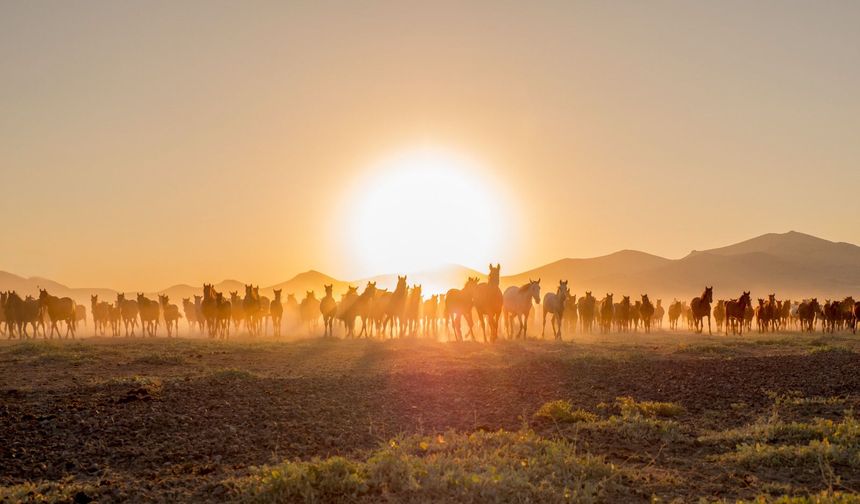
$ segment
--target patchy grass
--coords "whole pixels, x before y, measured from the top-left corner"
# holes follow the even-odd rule
[[[833,346],[828,344],[824,344],[819,346],[816,346],[808,350],[808,355],[813,355],[823,353],[842,354],[849,355],[853,355],[854,353],[852,350],[844,346]]]
[[[599,418],[595,414],[581,409],[574,410],[570,401],[564,400],[557,400],[545,403],[540,407],[534,415],[536,418],[554,421],[560,423],[593,422]]]
[[[684,343],[680,343],[674,353],[685,355],[715,355],[738,354],[737,350],[731,347],[724,345],[709,344],[697,345],[691,345]]]
[[[742,501],[737,501],[737,504],[860,504],[860,495],[853,493],[847,493],[835,491],[825,491],[817,494],[796,496],[788,495],[775,496],[765,495],[760,496],[752,500]]]
[[[784,422],[776,420],[751,425],[700,438],[702,442],[739,443],[734,451],[721,455],[720,459],[751,468],[759,466],[772,467],[784,467],[815,468],[824,465],[829,466],[833,464],[855,468],[860,467],[860,423],[850,414],[838,422],[820,418],[810,422]]]
[[[666,418],[675,418],[683,415],[687,412],[684,407],[677,403],[671,402],[643,401],[637,401],[630,397],[616,397],[616,405],[621,412],[622,416],[631,416],[637,414],[649,418],[655,418],[659,417]]]
[[[60,503],[77,502],[89,502],[96,493],[96,488],[92,485],[73,482],[71,478],[60,481],[51,481],[29,482],[8,486],[0,486],[0,502]]]
[[[589,431],[618,436],[625,440],[641,442],[675,442],[682,438],[679,424],[675,421],[644,417],[637,413],[631,414],[613,415],[606,419],[576,424],[581,431]]]
[[[433,437],[414,436],[397,438],[371,453],[364,459],[351,459],[340,457],[294,462],[256,469],[251,476],[230,482],[239,502],[302,502],[387,501],[408,502],[445,501],[468,502],[600,502],[619,485],[613,480],[618,471],[598,457],[576,453],[575,447],[564,440],[549,440],[529,431],[514,432],[502,431],[491,433],[481,431],[470,434],[449,433]]]

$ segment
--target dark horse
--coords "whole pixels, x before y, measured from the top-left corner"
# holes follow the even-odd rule
[[[732,325],[732,333],[742,335],[745,322],[745,316],[747,309],[751,304],[750,292],[745,291],[740,298],[726,301],[725,306],[726,313],[725,326],[726,335],[728,334],[729,326]]]
[[[473,297],[475,289],[478,283],[478,278],[469,277],[463,289],[451,289],[447,291],[445,302],[445,307],[446,327],[449,322],[453,328],[454,336],[457,341],[463,341],[461,322],[462,318],[465,318],[469,327],[469,331],[468,335],[474,337],[472,330],[472,319]]]
[[[705,287],[703,294],[699,297],[693,298],[690,305],[694,324],[697,333],[703,333],[703,325],[702,318],[707,317],[708,319],[709,335],[711,335],[711,304],[713,301],[713,287]]]

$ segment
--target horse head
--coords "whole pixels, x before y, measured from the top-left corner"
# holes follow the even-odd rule
[[[282,289],[274,289],[273,292],[275,301],[276,301],[280,302]]]
[[[324,285],[325,295],[326,297],[330,297],[332,296],[333,288],[333,284],[328,284],[330,285]]]
[[[702,299],[708,303],[714,302],[713,301],[713,287],[711,286],[705,288],[705,292]]]

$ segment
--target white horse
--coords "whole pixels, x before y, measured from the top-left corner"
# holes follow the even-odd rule
[[[532,299],[536,304],[540,304],[540,279],[533,281],[530,278],[529,283],[519,287],[512,286],[505,290],[503,297],[503,307],[509,340],[513,332],[513,319],[515,316],[519,323],[519,327],[517,337],[521,335],[524,339],[527,334],[528,316],[532,306]]]
[[[547,315],[551,315],[551,323],[555,339],[560,341],[561,337],[562,323],[566,300],[569,298],[570,294],[568,287],[568,282],[566,281],[559,281],[559,285],[556,293],[548,293],[544,296],[543,301],[542,336],[545,337],[545,324]]]

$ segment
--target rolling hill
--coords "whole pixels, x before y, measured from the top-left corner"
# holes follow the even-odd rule
[[[860,293],[860,247],[848,243],[834,242],[790,230],[786,233],[770,233],[724,247],[692,252],[681,259],[669,259],[634,250],[625,250],[595,258],[566,258],[524,272],[502,277],[503,287],[526,283],[530,278],[541,279],[543,293],[553,289],[559,279],[568,279],[574,293],[590,290],[599,297],[608,292],[635,296],[647,292],[654,298],[688,298],[700,293],[704,285],[714,285],[716,298],[736,297],[743,290],[751,290],[755,298],[774,291],[780,297],[806,297],[835,298]],[[284,294],[295,293],[300,299],[305,291],[314,290],[320,295],[325,284],[333,284],[336,293],[344,292],[349,284],[363,288],[367,281],[375,281],[380,288],[394,288],[397,274],[388,274],[351,281],[340,280],[311,269],[283,282],[261,288],[261,293],[271,297],[273,289],[282,289]],[[108,288],[72,288],[47,279],[36,277],[26,278],[0,270],[0,291],[15,290],[25,295],[37,295],[39,287],[48,289],[54,295],[71,297],[78,303],[89,305],[90,295],[95,294],[106,300],[115,300],[116,292]],[[447,265],[409,274],[409,284],[421,283],[427,293],[444,292],[447,288],[461,286],[468,276],[477,276],[485,280],[485,274],[459,265]],[[163,290],[176,303],[201,292],[201,286],[183,285],[170,286]],[[221,292],[244,291],[244,281],[225,280],[214,285]]]

